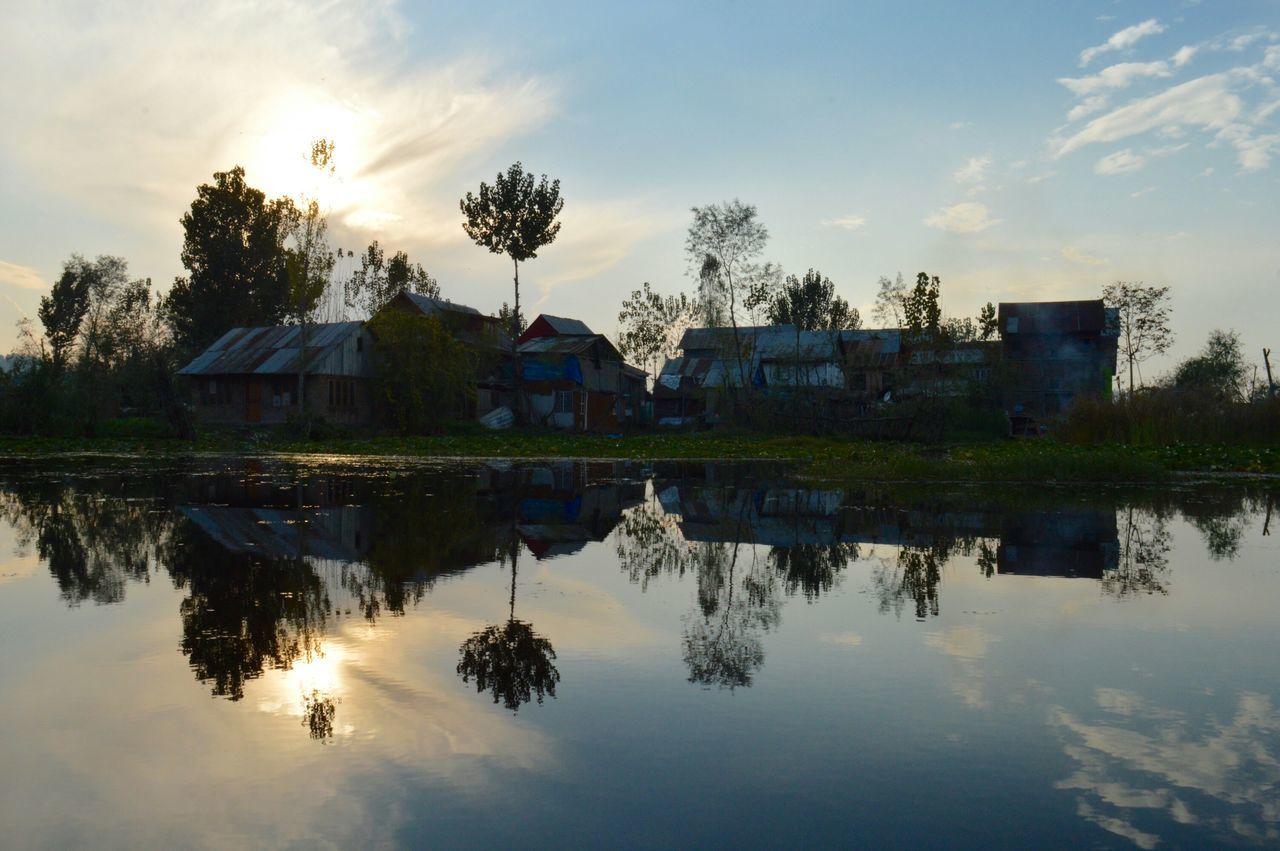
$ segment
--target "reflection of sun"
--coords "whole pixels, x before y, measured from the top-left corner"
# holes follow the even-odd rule
[[[351,659],[346,647],[331,641],[321,649],[297,661],[287,670],[276,672],[274,679],[274,694],[259,701],[258,707],[261,711],[301,717],[307,709],[307,699],[315,695],[336,699],[340,697],[343,691],[342,666]]]
[[[363,201],[368,193],[367,185],[356,178],[366,149],[362,116],[352,109],[320,96],[300,92],[276,100],[261,113],[255,124],[256,146],[251,147],[245,163],[248,181],[271,197],[315,197],[323,208],[334,211],[351,209]],[[334,143],[334,175],[323,175],[312,166],[309,160],[312,143],[320,139],[328,139]]]

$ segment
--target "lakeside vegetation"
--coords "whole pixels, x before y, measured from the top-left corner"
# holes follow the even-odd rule
[[[0,437],[0,458],[127,455],[141,460],[176,458],[200,454],[342,456],[363,459],[553,459],[557,458],[642,461],[751,461],[783,463],[799,475],[821,479],[998,482],[1157,482],[1191,474],[1206,476],[1280,475],[1280,446],[1175,443],[1160,445],[1076,445],[1050,439],[929,444],[864,441],[840,437],[772,436],[746,432],[640,433],[612,436],[535,431],[481,432],[469,430],[431,436],[320,436],[304,440],[286,431],[209,431],[193,442],[163,436],[163,425],[124,421],[103,430],[112,435],[92,438]]]

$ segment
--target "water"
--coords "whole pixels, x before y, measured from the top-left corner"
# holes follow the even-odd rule
[[[368,465],[251,461],[195,462],[162,469],[72,460],[60,465],[7,463],[0,471],[0,817],[6,846],[733,846],[860,845],[887,846],[1185,847],[1280,844],[1280,549],[1280,490],[1257,485],[1149,490],[826,488],[789,481],[783,472],[728,465]]]

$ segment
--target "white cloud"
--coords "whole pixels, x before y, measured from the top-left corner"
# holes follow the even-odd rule
[[[1107,89],[1118,89],[1128,87],[1134,80],[1156,77],[1168,77],[1172,74],[1166,61],[1162,60],[1142,63],[1133,62],[1121,63],[1109,66],[1090,76],[1075,78],[1059,78],[1058,82],[1078,96],[1085,96]]]
[[[1157,190],[1155,186],[1148,186],[1129,194],[1132,199],[1138,199]]]
[[[454,185],[459,168],[483,161],[496,148],[540,126],[556,110],[557,92],[547,80],[508,72],[482,56],[455,55],[448,63],[424,64],[408,54],[403,41],[408,32],[393,3],[334,0],[319,8],[305,0],[284,0],[270,5],[175,2],[140,7],[124,0],[109,0],[92,6],[92,27],[82,22],[89,11],[61,4],[27,4],[17,25],[0,29],[0,53],[25,72],[26,85],[5,87],[0,105],[8,123],[24,129],[0,139],[0,153],[13,158],[52,190],[141,233],[177,232],[176,220],[194,196],[196,185],[237,163],[245,166],[249,182],[272,195],[315,191],[303,157],[311,141],[321,136],[335,140],[339,179],[320,191],[335,224],[419,243],[463,239],[454,205],[432,203],[431,186]]]
[[[851,214],[831,219],[820,221],[820,225],[839,227],[847,230],[854,231],[860,229],[868,222],[864,216]]]
[[[1173,55],[1173,63],[1175,67],[1181,67],[1187,64],[1194,56],[1198,51],[1198,47],[1194,46],[1183,46]]]
[[[1081,67],[1087,66],[1096,56],[1106,52],[1123,50],[1131,47],[1143,38],[1164,32],[1165,27],[1153,18],[1114,33],[1103,44],[1085,49],[1080,53],[1080,63]]]
[[[990,210],[986,205],[976,202],[963,202],[934,212],[923,220],[926,225],[957,234],[976,234],[1002,222],[1004,220],[991,218]]]
[[[1262,63],[1263,67],[1272,70],[1280,70],[1280,45],[1273,45],[1266,49]]]
[[[1070,110],[1067,115],[1067,121],[1072,122],[1106,108],[1109,104],[1109,98],[1105,95],[1093,95],[1086,98]]]
[[[1062,257],[1070,262],[1080,265],[1089,266],[1096,266],[1105,265],[1108,261],[1105,259],[1089,255],[1077,247],[1064,247],[1060,252]]]
[[[1026,183],[1033,185],[1041,183],[1057,175],[1057,171],[1050,171],[1031,176],[1027,179]]]
[[[1257,135],[1251,127],[1241,124],[1233,124],[1226,127],[1218,134],[1218,138],[1230,143],[1237,150],[1237,159],[1243,172],[1251,172],[1266,169],[1270,163],[1271,156],[1280,150],[1280,134],[1271,134]]]
[[[1140,154],[1136,154],[1130,149],[1126,148],[1103,157],[1095,164],[1094,171],[1101,175],[1110,175],[1127,173],[1139,170],[1146,165],[1146,157]]]
[[[1254,43],[1266,38],[1271,35],[1264,30],[1260,30],[1250,33],[1241,35],[1234,38],[1227,44],[1227,49],[1234,52],[1242,52]]]
[[[1057,144],[1056,156],[1061,156],[1090,144],[1112,142],[1160,128],[1187,125],[1219,130],[1227,126],[1239,115],[1243,108],[1241,98],[1228,90],[1229,76],[1226,72],[1202,77],[1177,85],[1157,94],[1133,102],[1093,119],[1075,134]]]
[[[49,286],[40,276],[36,270],[29,267],[0,260],[0,284],[5,284],[28,290],[44,290]]]
[[[1199,177],[1208,177],[1215,173],[1215,167],[1206,167],[1199,175]]]
[[[967,128],[973,125],[971,121],[953,121],[948,126],[950,130],[957,130]]]
[[[968,162],[953,174],[953,179],[959,183],[977,183],[983,180],[992,161],[988,155],[980,157],[971,157]]]

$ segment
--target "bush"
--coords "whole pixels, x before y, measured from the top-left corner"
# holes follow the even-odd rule
[[[1248,402],[1232,402],[1210,395],[1167,387],[1162,387],[1129,394],[1116,400],[1080,399],[1072,407],[1057,434],[1061,440],[1073,443],[1119,443],[1137,445],[1165,445],[1177,443],[1280,444],[1280,397]]]

